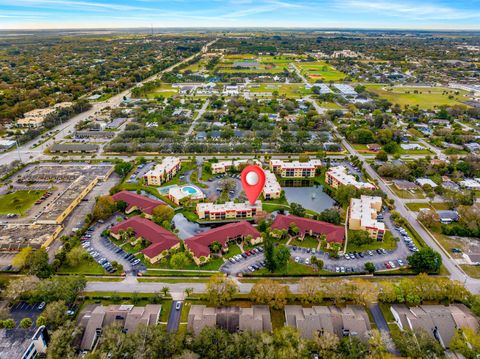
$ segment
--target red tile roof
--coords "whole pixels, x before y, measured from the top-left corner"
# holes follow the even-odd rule
[[[342,243],[344,240],[344,236],[345,232],[344,227],[324,222],[292,215],[284,215],[278,214],[270,227],[273,229],[288,229],[291,223],[295,223],[299,228],[302,235],[311,231],[316,234],[325,234],[328,242],[333,242]]]
[[[111,228],[111,232],[117,234],[121,230],[127,230],[128,228],[132,228],[136,236],[144,239],[153,243],[141,252],[151,258],[157,256],[165,250],[167,250],[181,242],[173,233],[169,231],[149,220],[138,216],[134,216],[124,221]]]
[[[260,233],[247,221],[242,221],[229,224],[207,231],[185,240],[185,244],[197,258],[204,256],[208,256],[210,253],[209,245],[216,241],[225,246],[227,241],[228,241],[239,236],[245,236],[250,235],[254,238],[260,237]]]
[[[132,207],[136,207],[141,211],[147,214],[151,215],[154,208],[160,205],[164,205],[165,203],[159,200],[152,199],[132,192],[126,191],[122,191],[117,193],[112,196],[115,201],[123,201],[128,204],[127,211],[129,211]]]

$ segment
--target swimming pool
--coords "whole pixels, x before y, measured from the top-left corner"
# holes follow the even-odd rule
[[[183,186],[182,189],[183,192],[190,194],[197,194],[198,192],[199,191],[195,188],[190,186]]]

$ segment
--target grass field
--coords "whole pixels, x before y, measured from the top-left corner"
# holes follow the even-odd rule
[[[65,274],[74,274],[97,275],[112,275],[104,270],[105,269],[93,260],[84,261],[79,265],[75,267],[72,267],[65,265],[59,268],[58,273]],[[113,275],[119,275],[122,273],[116,273]]]
[[[346,76],[344,73],[337,70],[332,66],[322,61],[316,62],[305,62],[297,64],[303,75],[307,77],[311,82],[315,82],[316,80],[331,81],[338,81],[343,80]]]
[[[480,277],[480,266],[466,265],[460,265],[467,275],[473,278],[475,278],[479,279]]]
[[[162,83],[161,86],[152,91],[152,92],[148,93],[147,98],[152,99],[162,96],[166,98],[174,96],[178,94],[178,90],[177,89],[172,87],[172,84],[164,83]]]
[[[450,106],[459,104],[463,101],[467,99],[465,91],[459,91],[441,87],[403,87],[399,86],[391,87],[387,87],[384,85],[366,85],[367,89],[395,104],[397,104],[403,107],[408,106],[418,106],[423,109],[431,109],[439,106],[446,105]]]
[[[224,57],[222,62],[216,67],[215,71],[221,73],[267,73],[274,74],[283,72],[284,70],[292,60],[287,57],[280,56],[276,57],[268,56],[258,56],[245,54],[243,55],[228,55]],[[252,66],[248,67],[243,67],[235,66],[237,62],[253,62],[257,63]]]
[[[4,195],[0,197],[0,214],[6,214],[13,213],[21,215],[25,214],[32,205],[47,191],[33,190],[21,190]]]
[[[425,198],[425,196],[422,190],[418,189],[419,190],[409,190],[411,191],[397,189],[394,185],[390,185],[389,187],[399,198],[408,199],[421,199]]]
[[[319,244],[318,240],[312,237],[308,237],[308,235],[304,240],[300,240],[296,239],[291,241],[290,244],[290,245],[307,248],[317,248],[318,244]]]
[[[305,89],[305,86],[302,84],[257,84],[253,85],[249,85],[249,89],[253,96],[257,93],[272,93],[277,90],[279,96],[284,96],[292,98],[299,98],[312,93],[311,90]]]
[[[393,250],[397,247],[397,243],[390,231],[386,231],[383,241],[380,242],[376,241],[372,243],[358,246],[353,244],[350,242],[347,243],[347,252],[364,252],[368,250],[375,250],[380,248],[384,248],[386,250]]]
[[[409,203],[406,203],[406,207],[411,210],[414,211],[418,211],[423,208],[426,208],[440,210],[447,210],[450,208],[448,204],[449,203],[424,203],[413,202]]]

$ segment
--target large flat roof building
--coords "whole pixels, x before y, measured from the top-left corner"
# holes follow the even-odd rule
[[[149,185],[159,186],[162,184],[172,179],[177,173],[181,167],[181,162],[179,158],[175,157],[166,157],[162,159],[162,162],[149,171],[144,175],[145,182]]]
[[[242,219],[246,219],[253,218],[258,212],[262,210],[262,202],[257,200],[252,206],[248,201],[241,203],[227,202],[223,204],[205,203],[198,203],[196,207],[196,211],[200,219],[205,219],[215,221],[215,220]]]
[[[361,230],[368,231],[371,237],[381,241],[385,232],[385,227],[384,223],[377,221],[377,214],[382,210],[382,198],[380,197],[362,195],[360,199],[352,198],[350,202],[349,215],[349,228],[353,230]]]
[[[369,189],[373,190],[376,188],[373,184],[366,182],[361,182],[356,179],[353,175],[349,174],[347,168],[343,166],[335,166],[337,167],[332,167],[326,172],[326,176],[325,180],[331,187],[336,188],[342,185],[351,185],[358,189]]]
[[[321,160],[316,159],[312,159],[307,162],[298,162],[300,161],[287,162],[280,160],[270,160],[269,165],[270,170],[275,173],[282,177],[289,178],[310,178],[315,176],[317,168],[321,168],[322,164]]]
[[[276,177],[276,175],[268,170],[264,170],[266,180],[262,194],[263,194],[265,200],[280,198],[282,189]]]

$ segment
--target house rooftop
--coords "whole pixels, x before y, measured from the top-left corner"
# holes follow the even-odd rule
[[[137,238],[140,237],[152,243],[151,244],[141,252],[151,258],[155,257],[160,254],[165,250],[168,250],[172,247],[180,243],[180,241],[176,236],[176,235],[151,221],[147,219],[138,216],[134,216],[124,221],[111,228],[111,232],[118,234],[121,230],[125,231],[130,228],[134,231]]]
[[[134,207],[143,212],[147,214],[151,215],[154,208],[160,205],[165,205],[165,203],[159,200],[154,199],[144,196],[128,191],[123,191],[116,193],[112,196],[115,201],[122,201],[127,202],[128,206],[126,210],[129,211]]]
[[[260,237],[260,233],[247,221],[241,221],[221,226],[202,233],[185,240],[185,246],[189,248],[197,258],[203,256],[207,256],[210,254],[210,250],[209,246],[215,241],[217,241],[225,247],[227,242],[238,237],[244,237],[249,235],[255,238]]]
[[[325,222],[296,216],[292,215],[286,215],[278,214],[274,220],[271,226],[272,229],[288,229],[291,224],[293,223],[298,226],[302,234],[308,233],[311,231],[315,234],[322,234],[326,235],[326,240],[329,242],[343,243],[345,234],[345,230],[343,226],[340,226]]]

